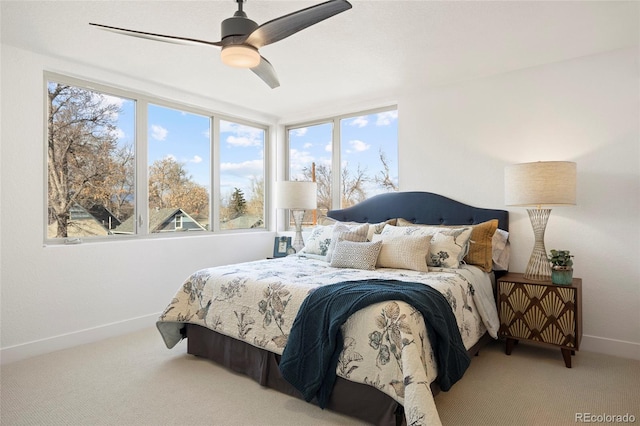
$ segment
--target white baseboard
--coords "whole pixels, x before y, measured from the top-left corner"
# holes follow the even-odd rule
[[[640,344],[637,343],[587,335],[583,335],[580,347],[581,350],[600,353],[624,358],[640,360]]]
[[[125,334],[152,327],[162,312],[152,314],[82,330],[26,343],[12,346],[0,349],[0,364],[5,364],[52,352]]]

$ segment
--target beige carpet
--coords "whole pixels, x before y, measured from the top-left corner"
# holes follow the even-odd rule
[[[304,402],[261,387],[253,381],[230,372],[210,362],[187,355],[185,341],[172,350],[167,350],[155,328],[2,366],[0,373],[0,424],[5,425],[332,425],[362,424],[356,420],[320,409]],[[573,369],[565,369],[559,350],[521,344],[515,348],[512,356],[505,356],[501,344],[497,343],[484,349],[473,361],[465,376],[450,392],[439,394],[435,400],[444,425],[574,425],[576,413],[617,415],[632,414],[640,424],[640,362],[580,351],[573,359]]]

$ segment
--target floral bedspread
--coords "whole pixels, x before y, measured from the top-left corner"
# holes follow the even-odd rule
[[[157,322],[157,326],[168,348],[175,346],[181,339],[180,329],[183,323],[197,324],[281,355],[300,305],[310,290],[318,286],[345,281],[378,278],[420,282],[437,289],[446,297],[455,315],[464,345],[469,349],[487,331],[495,338],[499,324],[489,276],[476,267],[465,265],[458,269],[430,268],[429,272],[394,269],[379,269],[371,271],[330,267],[327,262],[294,255],[289,257],[203,269],[192,274],[179,289]],[[440,421],[429,385],[437,376],[437,368],[422,316],[418,311],[408,304],[400,301],[387,301],[372,305],[352,315],[343,326],[344,346],[336,372],[339,377],[372,386],[389,395],[404,406],[407,423],[413,425],[439,425]]]

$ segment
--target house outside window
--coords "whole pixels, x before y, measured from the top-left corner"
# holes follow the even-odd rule
[[[147,108],[147,154],[148,176],[148,211],[170,209],[171,214],[178,208],[203,226],[191,230],[205,230],[209,224],[209,206],[211,175],[211,117],[194,113],[184,110],[150,103]],[[149,219],[148,227],[149,233],[160,232]],[[178,226],[178,219],[183,216],[177,214],[175,230],[182,230],[182,225]]]
[[[179,231],[204,233],[243,229],[265,229],[264,178],[266,171],[264,154],[267,142],[267,127],[258,123],[232,121],[219,114],[73,78],[52,73],[45,73],[47,106],[46,149],[45,159],[47,167],[45,238],[46,243],[76,242],[87,239],[107,239],[122,236],[148,236]]]
[[[398,144],[397,129],[398,113],[396,106],[339,116],[317,121],[286,126],[288,146],[288,180],[315,181],[318,185],[318,215],[326,215],[328,210],[348,207],[377,194],[398,190]],[[310,212],[305,215],[304,223],[308,225],[314,221]]]

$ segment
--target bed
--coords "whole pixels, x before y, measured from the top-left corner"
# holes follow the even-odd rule
[[[288,340],[303,333],[292,329],[300,307],[316,288],[348,284],[383,281],[390,289],[394,283],[423,284],[433,287],[451,310],[448,314],[455,321],[457,340],[467,356],[475,355],[484,344],[496,337],[498,322],[494,299],[496,246],[504,248],[508,233],[508,211],[470,206],[437,194],[425,192],[394,192],[375,196],[349,208],[329,211],[307,239],[305,249],[296,255],[205,269],[193,273],[181,286],[157,322],[158,328],[168,348],[187,337],[187,352],[207,358],[252,378],[262,385],[317,404],[328,409],[381,425],[440,423],[433,396],[438,392],[443,374],[437,363],[445,365],[441,353],[445,344],[432,345],[433,326],[425,323],[422,314],[411,304],[401,300],[380,300],[354,312],[340,328],[340,349],[330,394],[325,397],[311,398],[282,377],[291,361],[292,343],[287,347]],[[444,391],[453,383],[446,383]]]

